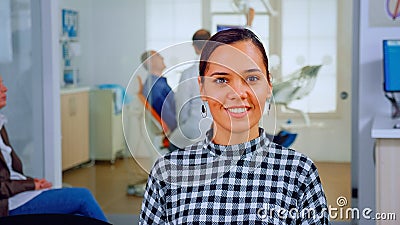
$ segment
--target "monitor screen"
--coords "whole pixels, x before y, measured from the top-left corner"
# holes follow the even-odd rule
[[[225,25],[217,24],[217,32],[221,31],[222,30],[230,29],[235,28],[243,28],[243,26],[235,25]]]
[[[384,40],[383,43],[383,52],[384,86],[384,91],[387,92],[400,92],[400,40]]]

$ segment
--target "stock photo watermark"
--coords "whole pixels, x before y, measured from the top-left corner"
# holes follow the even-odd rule
[[[359,208],[346,207],[348,204],[347,198],[342,196],[338,197],[336,202],[338,207],[334,207],[330,205],[326,208],[319,210],[312,208],[307,208],[300,210],[293,208],[289,210],[275,206],[269,207],[259,208],[257,212],[257,217],[263,221],[269,217],[277,217],[281,219],[299,219],[297,218],[306,219],[312,218],[314,219],[323,218],[327,213],[331,220],[358,220],[362,218],[369,220],[388,220],[397,220],[396,213],[392,212],[375,212],[370,208],[359,209]]]

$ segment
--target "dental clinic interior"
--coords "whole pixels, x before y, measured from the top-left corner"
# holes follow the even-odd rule
[[[147,77],[139,56],[147,50],[155,50],[163,57],[166,67],[164,76],[174,92],[182,72],[197,58],[192,45],[192,34],[200,28],[209,30],[213,34],[223,28],[246,26],[248,8],[254,9],[254,17],[250,29],[258,35],[267,51],[275,101],[271,101],[271,111],[263,115],[262,126],[271,133],[284,132],[297,135],[289,146],[310,157],[317,166],[329,206],[338,209],[371,209],[373,214],[389,212],[400,218],[400,170],[397,166],[400,160],[400,85],[400,0],[347,0],[0,0],[0,73],[7,87],[7,107],[0,112],[8,117],[7,131],[14,149],[24,163],[24,172],[35,177],[44,177],[58,187],[86,187],[91,191],[112,224],[137,224],[143,197],[132,192],[133,188],[146,181],[149,169],[154,161],[149,150],[162,152],[159,137],[144,134],[143,127],[146,112],[138,96],[141,78]],[[375,220],[360,214],[359,218],[331,215],[331,224],[399,224],[398,220]],[[304,68],[311,67],[319,68],[309,75]]]

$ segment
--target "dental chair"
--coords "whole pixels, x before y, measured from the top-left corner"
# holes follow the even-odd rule
[[[291,111],[297,112],[301,114],[307,126],[311,125],[309,117],[307,113],[301,110],[292,108],[289,106],[291,102],[301,99],[307,96],[313,89],[315,85],[318,73],[322,65],[312,65],[310,66],[305,66],[298,70],[294,72],[290,75],[283,81],[273,84],[273,93],[274,101],[276,105],[281,105],[287,109]]]
[[[139,86],[139,90],[137,94],[138,98],[143,105],[145,113],[145,117],[144,119],[145,125],[145,129],[148,130],[148,134],[149,134],[153,144],[158,150],[162,150],[162,154],[166,152],[164,150],[168,148],[169,144],[167,136],[170,132],[170,130],[167,124],[160,116],[147,100],[145,96],[142,93],[143,88],[143,84],[141,78],[137,76]]]
[[[147,100],[145,96],[142,94],[143,86],[141,78],[137,77],[137,91],[132,103],[133,107],[129,110],[127,110],[128,116],[124,118],[124,129],[128,145],[132,155],[137,163],[148,173],[149,173],[155,161],[164,154],[168,152],[168,147],[169,143],[166,134],[169,134],[170,130],[167,125]],[[133,195],[142,196],[144,192],[145,184],[147,180],[147,176],[139,179],[143,181],[138,184],[130,184],[127,188],[127,195]]]

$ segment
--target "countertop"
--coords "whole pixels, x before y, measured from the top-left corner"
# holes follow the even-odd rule
[[[91,89],[89,86],[79,86],[77,87],[62,87],[60,90],[60,94],[70,94],[79,92],[88,91]]]
[[[373,123],[371,131],[371,137],[374,138],[400,138],[400,126],[397,130],[393,128],[395,124],[400,124],[400,118],[396,119],[392,119],[389,114],[386,116],[380,115],[375,117]]]

